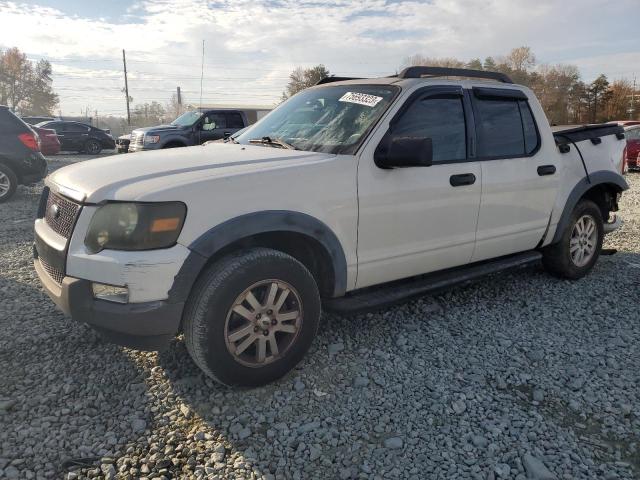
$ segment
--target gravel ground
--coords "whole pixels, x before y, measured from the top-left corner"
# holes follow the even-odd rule
[[[624,228],[607,238],[606,247],[618,249],[618,254],[602,257],[591,275],[577,283],[550,278],[538,266],[503,275],[435,297],[426,297],[375,314],[347,317],[327,314],[311,352],[291,375],[267,387],[251,390],[226,389],[206,379],[192,363],[181,340],[176,340],[165,353],[142,353],[106,344],[90,328],[63,318],[42,291],[31,266],[32,223],[41,186],[21,189],[14,200],[0,208],[0,478],[307,478],[596,479],[640,478],[640,313],[640,174],[628,175],[632,188],[623,198]],[[76,155],[52,160],[51,167],[86,158]]]

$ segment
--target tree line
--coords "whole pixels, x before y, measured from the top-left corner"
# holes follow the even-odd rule
[[[536,57],[529,47],[523,46],[511,50],[508,55],[497,57],[477,58],[466,61],[454,58],[439,58],[416,54],[405,59],[398,68],[417,65],[455,67],[502,72],[511,76],[514,82],[528,86],[535,92],[551,124],[573,124],[594,123],[640,117],[640,92],[628,79],[618,79],[610,82],[604,74],[589,83],[583,81],[577,66],[568,64],[538,64]],[[52,66],[47,60],[31,61],[18,48],[11,48],[0,52],[0,104],[8,106],[19,115],[52,115],[60,100],[52,87]],[[132,125],[142,126],[177,117],[183,110],[184,101],[179,105],[175,94],[165,106],[157,102],[135,105],[132,110]],[[330,75],[329,69],[322,64],[309,68],[296,68],[291,72],[282,100]]]
[[[504,73],[510,76],[515,83],[522,84],[532,89],[538,97],[551,124],[558,125],[596,123],[633,118],[640,119],[640,93],[628,79],[618,79],[611,83],[603,73],[590,83],[583,82],[577,66],[568,64],[538,64],[535,55],[528,46],[513,48],[508,55],[500,57],[488,57],[483,60],[477,58],[465,61],[454,58],[445,58],[431,57],[418,54],[406,58],[400,66],[399,70],[409,66],[434,66],[492,71]],[[303,89],[313,85],[320,79],[331,74],[323,64],[307,69],[297,68],[291,73],[289,82],[283,95],[285,99]]]

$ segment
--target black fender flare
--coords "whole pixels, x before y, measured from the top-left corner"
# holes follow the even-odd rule
[[[571,214],[578,202],[587,191],[596,186],[601,185],[606,185],[611,186],[619,192],[626,191],[629,187],[623,176],[613,171],[601,170],[589,174],[589,178],[585,177],[576,184],[570,193],[565,204],[563,211],[557,225],[551,244],[557,243],[560,239],[564,230],[568,225]]]
[[[169,293],[169,298],[175,301],[186,299],[193,284],[203,268],[210,258],[227,246],[239,240],[263,233],[278,232],[289,232],[303,234],[317,241],[326,252],[331,261],[334,279],[333,296],[341,296],[346,292],[347,284],[347,266],[345,254],[341,244],[334,232],[324,223],[310,215],[299,212],[283,210],[267,210],[242,215],[226,221],[210,229],[201,235],[188,246],[191,251],[174,280],[174,284]]]

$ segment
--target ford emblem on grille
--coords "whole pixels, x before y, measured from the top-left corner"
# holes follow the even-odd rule
[[[52,218],[57,219],[60,215],[60,209],[58,205],[56,204],[52,204],[49,208],[49,212]]]

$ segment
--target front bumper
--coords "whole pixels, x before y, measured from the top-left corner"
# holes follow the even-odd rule
[[[111,342],[124,346],[144,350],[158,350],[164,348],[170,339],[176,335],[180,324],[184,302],[155,301],[151,302],[120,304],[94,298],[90,281],[66,276],[59,285],[46,272],[38,258],[33,261],[35,269],[45,291],[58,307],[75,321],[87,323],[97,330]]]

